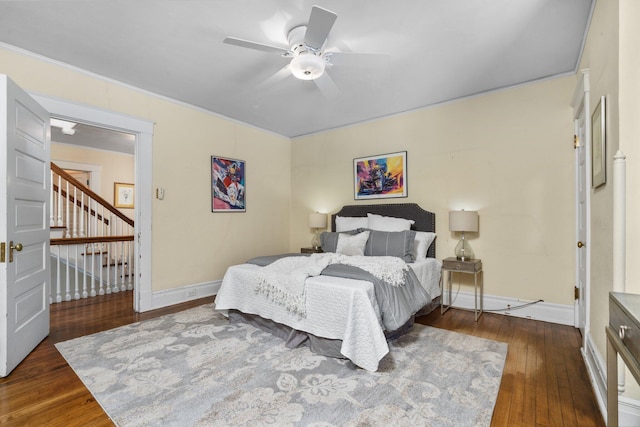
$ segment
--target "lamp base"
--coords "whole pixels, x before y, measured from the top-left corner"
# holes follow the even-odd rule
[[[321,243],[319,230],[317,229],[316,228],[314,236],[312,239],[311,243],[311,247],[316,250],[320,249],[321,247]]]
[[[457,259],[462,261],[474,259],[474,253],[470,245],[466,239],[463,231],[461,240],[458,243],[455,249],[455,254]]]

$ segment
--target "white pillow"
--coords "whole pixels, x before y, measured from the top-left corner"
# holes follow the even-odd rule
[[[336,232],[342,232],[356,230],[360,228],[368,228],[368,217],[344,217],[336,216],[335,222],[336,226]]]
[[[410,220],[399,218],[389,217],[368,213],[368,228],[372,230],[391,232],[403,231],[411,229],[411,225],[415,223],[415,220]]]
[[[418,231],[415,238],[414,243],[414,257],[415,261],[425,259],[427,256],[427,252],[436,237],[436,233],[428,232],[422,232]]]
[[[346,255],[358,255],[363,256],[364,254],[366,244],[368,240],[369,235],[369,231],[366,231],[355,235],[341,234],[339,235],[336,249],[336,253]]]

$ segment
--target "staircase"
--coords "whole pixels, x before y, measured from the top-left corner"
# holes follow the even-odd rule
[[[134,289],[134,222],[101,197],[53,163],[51,163],[50,227],[51,233],[51,279],[50,304],[75,299],[92,297]]]

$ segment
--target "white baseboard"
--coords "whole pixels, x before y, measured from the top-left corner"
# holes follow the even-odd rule
[[[606,362],[595,346],[590,333],[587,333],[586,342],[586,347],[582,349],[583,358],[595,393],[597,402],[604,419],[606,420],[607,416],[607,412],[606,401],[607,397],[606,374]],[[640,401],[635,400],[624,396],[619,396],[618,409],[618,425],[622,427],[629,426],[640,426]]]
[[[514,298],[490,295],[484,294],[483,303],[483,307],[486,312],[492,312],[499,314],[507,315],[573,326],[574,324],[574,306],[544,302],[540,302],[520,308],[516,307],[532,302]],[[474,293],[467,291],[454,292],[452,293],[453,307],[469,309],[474,309]]]
[[[587,333],[585,347],[582,348],[582,353],[588,373],[596,398],[600,410],[605,420],[607,415],[606,400],[607,393],[606,386],[606,365],[604,360],[598,351],[594,344],[590,333]]]
[[[159,291],[152,292],[151,297],[151,306],[144,311],[152,310],[197,299],[198,299],[215,295],[220,288],[222,281],[220,280],[197,284],[182,286],[182,287]]]

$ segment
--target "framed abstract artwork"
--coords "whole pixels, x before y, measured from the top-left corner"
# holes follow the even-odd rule
[[[592,187],[596,188],[606,183],[606,105],[606,97],[602,96],[592,115],[592,136],[591,153]]]
[[[245,197],[245,169],[246,163],[242,160],[216,156],[211,156],[212,197],[212,212],[246,212]]]
[[[134,184],[114,182],[114,206],[117,208],[134,208]]]
[[[407,197],[407,151],[357,158],[353,160],[354,176],[354,199],[359,200],[366,199]]]

